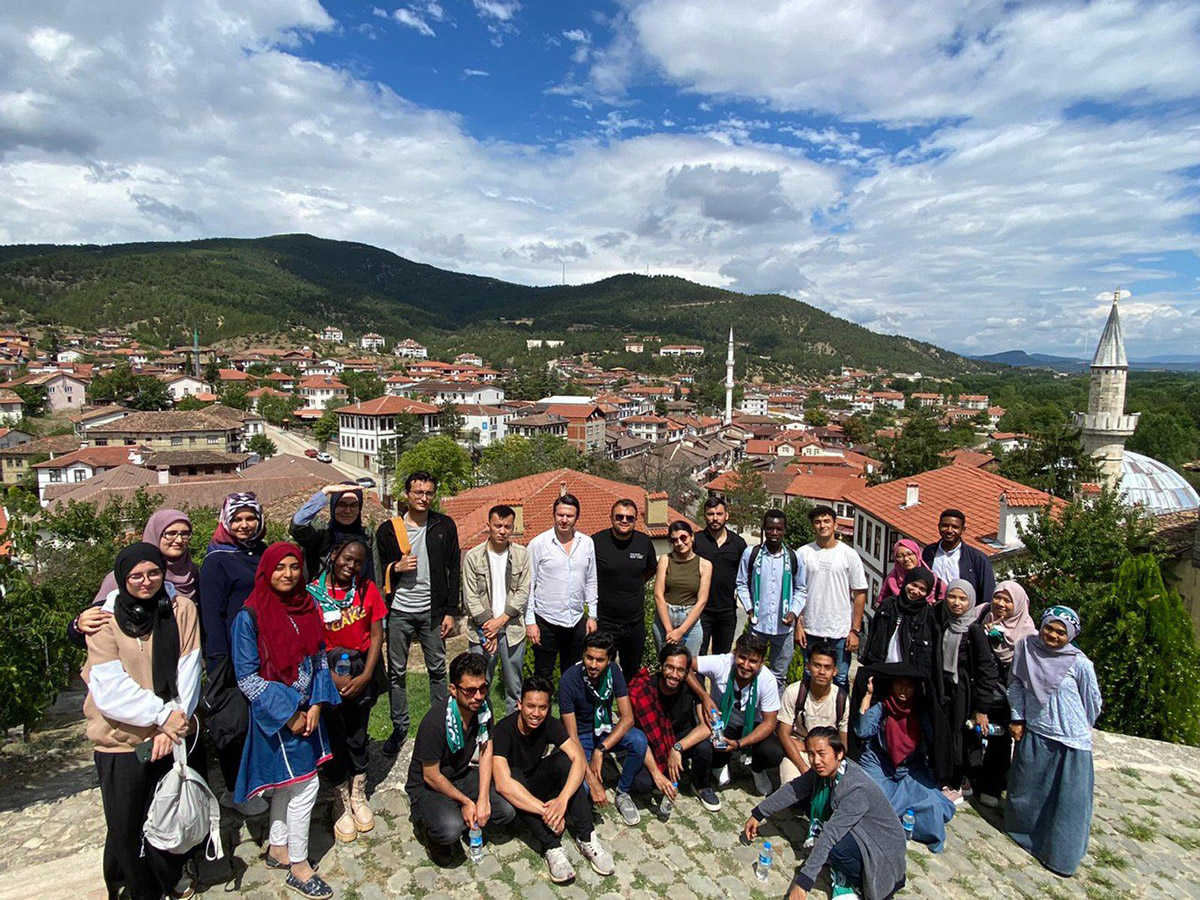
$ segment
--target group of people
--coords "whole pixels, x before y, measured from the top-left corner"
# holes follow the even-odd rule
[[[111,898],[123,888],[133,900],[192,894],[184,857],[157,850],[142,839],[142,824],[152,796],[180,745],[207,778],[206,742],[215,752],[228,804],[248,816],[270,814],[265,866],[282,870],[287,886],[309,898],[333,896],[307,849],[320,775],[333,793],[333,836],[347,842],[375,827],[367,795],[368,721],[377,697],[388,692],[392,729],[381,750],[395,757],[412,728],[406,683],[410,648],[419,641],[429,681],[430,708],[417,727],[405,788],[416,833],[435,864],[450,864],[465,839],[473,851],[492,827],[518,822],[559,884],[576,876],[562,839],[569,832],[582,859],[602,876],[616,868],[596,832],[594,811],[610,803],[627,826],[637,826],[646,807],[668,817],[686,784],[704,809],[717,812],[732,769],[745,765],[762,800],[744,827],[750,841],[766,818],[794,806],[808,818],[808,858],[789,891],[802,898],[828,863],[836,892],[885,899],[903,885],[906,835],[940,851],[954,807],[973,792],[994,808],[1007,787],[1005,830],[1053,871],[1072,874],[1086,850],[1091,812],[1090,730],[1101,704],[1092,664],[1072,643],[1081,625],[1072,610],[1054,606],[1035,627],[1025,591],[1013,580],[996,585],[986,556],[961,542],[965,515],[947,509],[935,545],[897,542],[894,568],[871,606],[862,561],[837,535],[835,510],[821,505],[809,513],[815,540],[799,548],[785,546],[786,518],[778,509],[765,514],[758,546],[727,529],[727,505],[715,496],[704,503],[704,529],[679,520],[668,527],[670,550],[659,558],[631,499],[613,504],[609,527],[591,536],[576,531],[581,503],[565,492],[553,502],[553,527],[523,546],[512,541],[516,512],[502,503],[488,511],[488,540],[462,554],[454,520],[433,509],[438,480],[416,471],[404,481],[404,513],[367,530],[361,488],[342,483],[319,490],[290,520],[291,541],[266,545],[264,511],[252,493],[228,496],[200,568],[191,559],[192,521],[179,509],[154,513],[139,542],[122,550],[91,605],[71,624],[70,637],[87,648],[85,709],[108,829],[103,871]],[[446,641],[463,617],[470,648],[446,664]],[[499,669],[505,713],[493,715],[488,696]],[[805,659],[800,676],[787,683],[797,647]],[[656,664],[642,665],[650,631]],[[644,595],[654,580],[650,627]]]

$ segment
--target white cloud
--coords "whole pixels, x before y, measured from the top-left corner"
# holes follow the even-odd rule
[[[481,18],[489,18],[504,22],[510,22],[523,5],[517,0],[471,0]]]
[[[393,18],[399,23],[407,27],[415,30],[421,34],[428,37],[434,37],[435,33],[431,26],[423,19],[421,15],[410,9],[404,8],[398,8],[392,13]]]
[[[465,68],[461,71],[464,77],[489,77],[490,73],[485,70],[470,68]]]

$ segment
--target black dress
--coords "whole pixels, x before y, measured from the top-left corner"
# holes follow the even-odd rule
[[[952,786],[956,786],[966,772],[980,768],[983,761],[982,743],[978,735],[965,723],[977,713],[987,713],[991,722],[991,710],[999,703],[1005,703],[999,687],[999,679],[996,660],[981,624],[977,622],[971,624],[959,643],[957,664],[958,674],[957,682],[944,671],[944,706],[951,733]]]

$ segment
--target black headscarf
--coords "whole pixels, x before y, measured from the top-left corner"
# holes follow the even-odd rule
[[[339,543],[350,538],[361,537],[366,534],[362,521],[363,499],[363,492],[360,488],[343,491],[331,492],[329,500],[329,530],[334,539],[334,543]],[[348,525],[343,525],[336,519],[336,507],[339,501],[347,494],[357,499],[359,506],[358,516],[354,522]]]
[[[113,568],[117,585],[117,596],[115,604],[115,621],[123,633],[134,638],[152,637],[152,668],[154,693],[166,702],[178,697],[177,670],[180,653],[180,638],[172,601],[166,590],[165,581],[156,595],[145,600],[135,597],[128,590],[127,579],[133,568],[142,562],[151,561],[165,573],[166,569],[165,559],[157,547],[147,542],[139,542],[126,547],[118,553]]]
[[[903,585],[897,599],[897,605],[901,611],[912,616],[919,614],[929,605],[929,595],[933,590],[935,581],[933,573],[924,567],[918,566],[908,571],[904,579]],[[926,588],[926,595],[919,600],[912,600],[908,595],[907,586],[915,582],[922,582]]]

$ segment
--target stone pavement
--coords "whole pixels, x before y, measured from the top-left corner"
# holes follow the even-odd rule
[[[737,777],[723,793],[724,811],[709,815],[690,794],[683,797],[669,822],[662,824],[644,809],[641,825],[627,829],[608,807],[597,833],[618,860],[617,875],[602,880],[583,864],[571,843],[567,850],[580,872],[576,884],[557,888],[547,879],[544,864],[515,832],[501,835],[478,866],[465,861],[447,871],[434,869],[413,837],[403,787],[411,741],[393,765],[373,751],[373,805],[379,815],[377,829],[352,844],[333,845],[323,803],[314,816],[312,853],[321,860],[321,871],[343,900],[409,897],[419,900],[618,900],[703,900],[726,897],[748,900],[781,896],[797,862],[792,842],[800,836],[800,823],[793,818],[765,825],[763,833],[777,841],[776,871],[761,885],[751,872],[757,850],[739,844],[738,833],[755,800],[748,775]],[[1037,900],[1144,898],[1200,898],[1200,750],[1097,732],[1097,807],[1090,852],[1076,878],[1064,880],[1043,870],[1002,835],[996,814],[964,805],[951,823],[945,851],[937,856],[916,845],[909,851],[909,882],[901,897],[937,900],[968,897]],[[0,900],[35,897],[50,900],[101,900],[105,895],[99,871],[104,828],[91,758],[79,722],[70,722],[38,732],[29,746],[10,742],[0,749]],[[206,866],[202,874],[210,881],[197,892],[207,898],[223,896],[281,898],[294,896],[261,861],[262,820],[246,824],[227,814],[224,829],[233,864]]]

